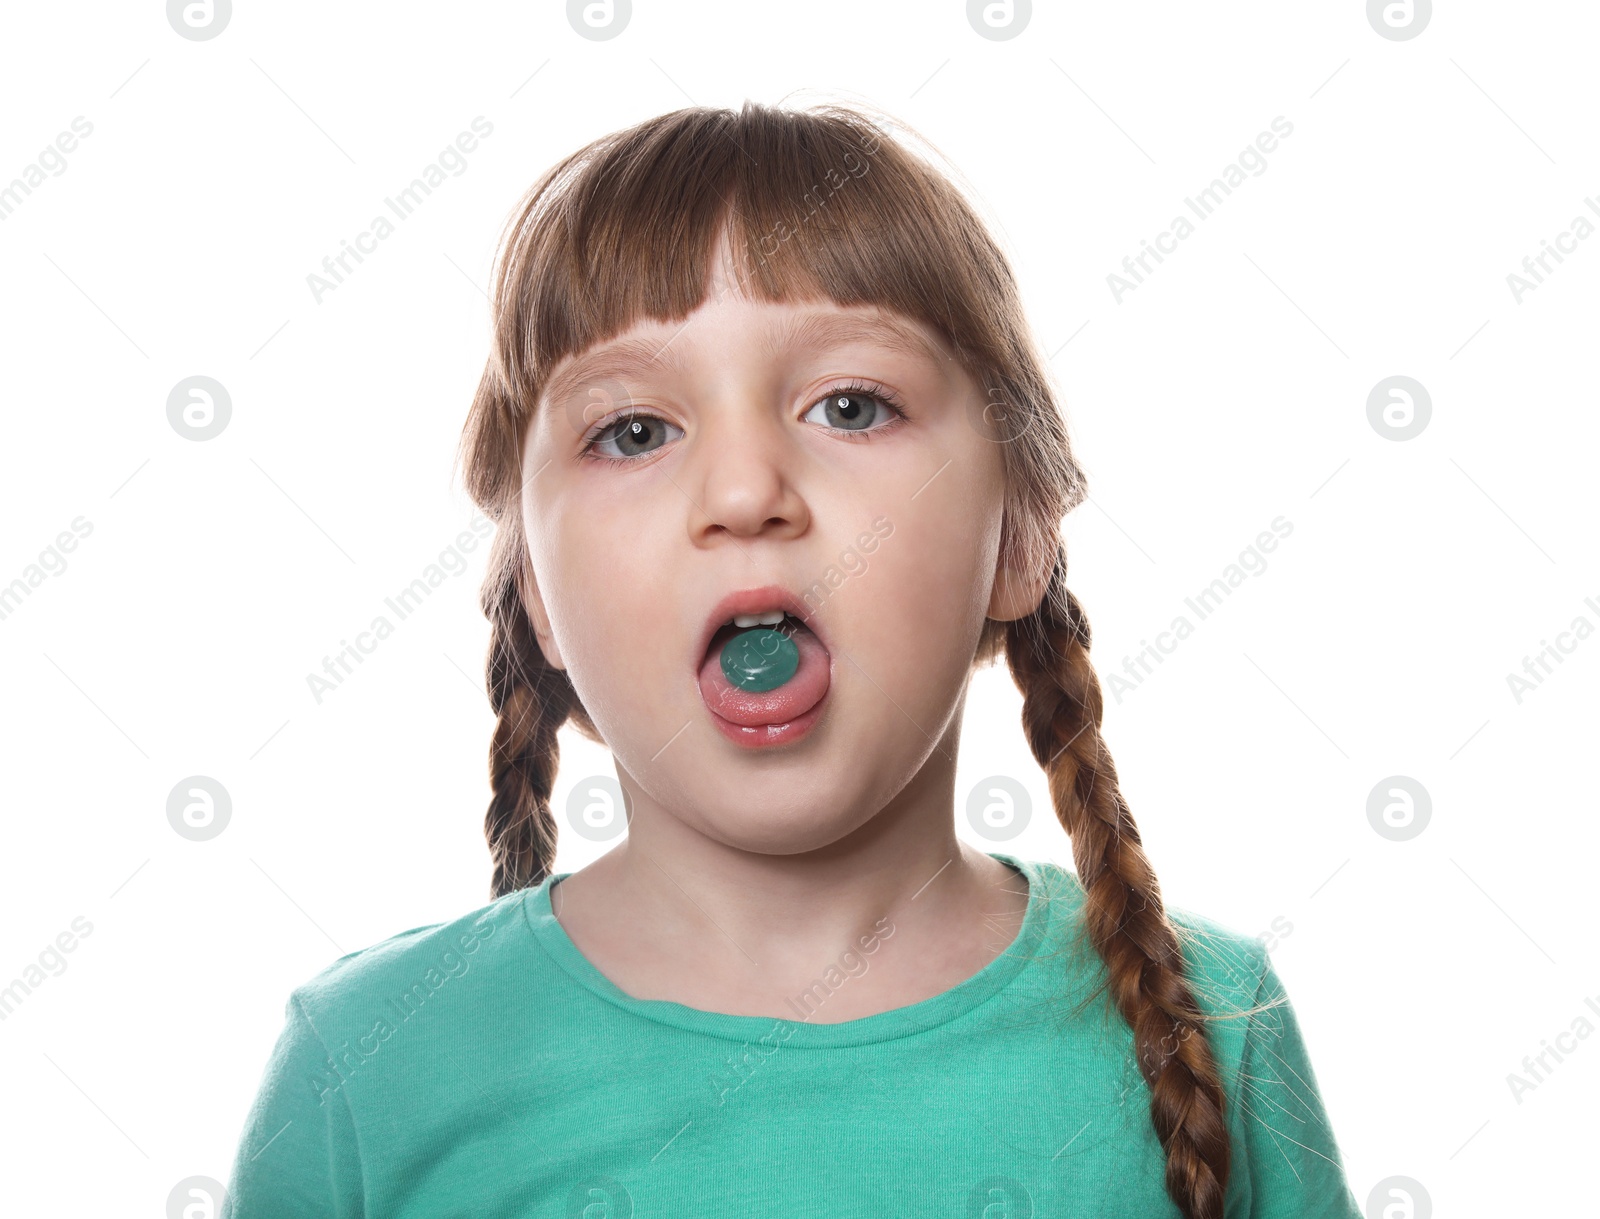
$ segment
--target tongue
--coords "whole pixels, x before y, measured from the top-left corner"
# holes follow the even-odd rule
[[[786,619],[780,629],[794,641],[799,653],[799,663],[794,676],[782,685],[767,691],[747,691],[729,682],[721,667],[722,651],[727,642],[739,633],[739,627],[724,627],[713,636],[699,673],[699,683],[704,702],[709,710],[736,725],[750,727],[785,724],[803,714],[818,704],[829,689],[831,674],[830,656],[814,633],[792,619]]]

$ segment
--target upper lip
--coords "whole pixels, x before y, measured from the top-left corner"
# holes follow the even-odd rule
[[[832,654],[828,638],[813,616],[813,612],[802,599],[780,585],[767,585],[760,587],[733,591],[721,598],[710,611],[702,627],[693,659],[693,668],[698,672],[713,637],[719,629],[736,615],[755,614],[775,609],[782,609],[805,624]]]

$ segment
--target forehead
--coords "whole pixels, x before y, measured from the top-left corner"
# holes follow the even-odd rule
[[[919,323],[878,307],[841,307],[812,303],[800,305],[744,301],[732,316],[734,325],[747,332],[761,357],[776,360],[788,355],[812,353],[845,346],[870,346],[943,368],[954,359],[940,339]],[[694,314],[685,323],[645,322],[612,339],[599,343],[561,363],[542,393],[547,400],[561,401],[587,382],[603,379],[641,377],[664,372],[687,375],[698,359],[716,355],[727,332],[719,330],[715,337],[697,333]]]

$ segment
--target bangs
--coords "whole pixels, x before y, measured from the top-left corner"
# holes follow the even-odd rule
[[[856,111],[828,106],[801,112],[776,110],[747,101],[742,111],[685,109],[597,141],[551,169],[535,186],[511,227],[496,287],[501,371],[524,418],[560,360],[616,336],[642,321],[679,322],[707,299],[718,242],[725,238],[734,289],[754,299],[777,303],[827,299],[842,307],[875,306],[921,322],[938,335],[979,383],[1007,354],[995,319],[1007,316],[1006,285],[995,281],[992,266],[1003,259],[966,203],[944,177],[899,146],[886,131]]]

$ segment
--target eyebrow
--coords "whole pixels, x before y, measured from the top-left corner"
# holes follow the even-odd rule
[[[941,368],[953,358],[925,336],[921,329],[886,314],[870,317],[828,313],[811,313],[783,322],[775,338],[762,348],[773,359],[791,350],[820,349],[856,342],[874,344],[912,358],[928,360]],[[666,371],[680,375],[688,374],[687,363],[681,352],[671,347],[676,334],[664,344],[644,339],[619,339],[578,357],[571,365],[551,378],[542,395],[548,403],[561,403],[586,382],[605,379],[621,380]]]
[[[581,355],[564,370],[552,377],[542,396],[550,403],[561,403],[586,382],[607,379],[621,380],[664,370],[681,375],[687,372],[686,364],[680,352],[671,349],[671,339],[665,345],[650,339],[618,339],[598,349]]]
[[[873,316],[811,312],[800,319],[785,321],[777,343],[766,348],[775,357],[790,348],[823,348],[855,342],[871,343],[913,358],[929,360],[942,368],[952,358],[936,344],[928,339],[921,329],[886,313]]]

